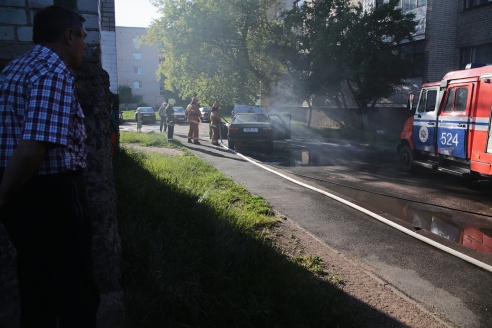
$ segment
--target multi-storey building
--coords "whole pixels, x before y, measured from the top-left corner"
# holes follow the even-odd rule
[[[464,69],[468,63],[492,64],[492,0],[403,0],[399,2],[403,11],[415,13],[418,24],[414,42],[401,46],[401,52],[402,60],[414,60],[414,77],[418,77],[423,81],[441,79],[445,73],[452,70]],[[363,0],[364,9],[369,10],[389,0]],[[413,47],[413,55],[410,51]]]
[[[159,82],[156,73],[159,63],[159,50],[157,46],[144,45],[139,42],[140,37],[147,34],[147,29],[138,27],[126,27],[116,26],[117,71],[118,81],[118,85],[127,85],[131,87],[134,95],[143,95],[143,102],[152,107],[161,105],[164,99],[161,95]],[[131,104],[135,107],[139,104]],[[121,103],[120,106],[125,106]]]

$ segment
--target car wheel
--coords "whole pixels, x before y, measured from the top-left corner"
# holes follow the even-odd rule
[[[273,141],[269,141],[267,144],[267,151],[272,152],[273,150],[273,146],[274,148],[273,143]]]
[[[405,146],[402,146],[399,152],[399,156],[400,162],[402,169],[406,172],[410,172],[414,169],[413,162],[413,153],[409,146],[407,145],[403,145]]]
[[[232,150],[236,149],[235,148],[235,143],[229,140],[228,141],[228,148]]]

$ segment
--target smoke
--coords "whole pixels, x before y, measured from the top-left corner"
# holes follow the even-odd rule
[[[286,108],[291,108],[302,107],[303,101],[301,94],[300,89],[295,87],[295,82],[290,74],[285,74],[278,80],[275,86],[270,93],[266,98],[262,98],[262,102],[261,106],[267,108],[271,112],[282,112]]]

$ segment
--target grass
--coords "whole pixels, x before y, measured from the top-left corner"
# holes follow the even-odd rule
[[[319,275],[324,265],[317,256],[308,256],[291,260],[272,244],[272,230],[279,221],[269,203],[236,184],[225,175],[184,148],[184,155],[171,157],[149,152],[138,152],[127,148],[120,151],[115,167],[115,176],[117,189],[119,226],[123,252],[122,284],[125,291],[124,304],[124,327],[339,327],[360,327],[360,322],[350,308],[345,309],[339,303],[342,293],[334,276],[327,278]],[[137,142],[143,145],[169,147],[167,141],[154,135],[122,132],[121,143]],[[180,148],[178,143],[171,146]]]
[[[122,110],[123,115],[123,119],[126,121],[134,121],[135,110]]]

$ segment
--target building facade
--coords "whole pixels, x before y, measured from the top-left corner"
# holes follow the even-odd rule
[[[159,50],[157,46],[142,45],[139,41],[140,37],[147,34],[147,29],[138,27],[126,27],[116,26],[117,71],[118,81],[118,85],[127,85],[131,87],[134,95],[142,95],[143,99],[142,102],[151,107],[160,106],[164,100],[160,90],[160,85],[156,73],[159,63]],[[136,108],[138,104],[132,104],[131,106]],[[125,105],[119,104],[123,107]]]
[[[448,71],[463,69],[470,63],[485,64],[492,64],[492,0],[401,0],[400,5],[403,11],[414,13],[418,22],[415,40],[407,45],[402,45],[400,53],[403,60],[413,60],[416,67],[414,77],[418,77],[420,81],[439,81]],[[389,0],[363,0],[364,10],[369,10]],[[413,55],[410,51],[413,47]]]

